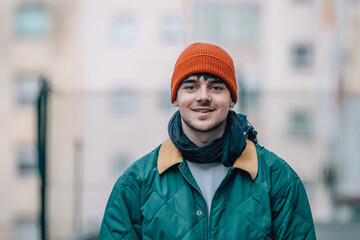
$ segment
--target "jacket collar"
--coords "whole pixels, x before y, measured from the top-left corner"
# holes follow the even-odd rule
[[[182,162],[182,155],[169,138],[164,141],[160,148],[157,163],[158,171],[160,175],[168,169],[173,166]],[[250,175],[252,180],[255,180],[258,172],[258,161],[256,149],[254,144],[251,140],[246,140],[247,144],[245,149],[241,155],[235,161],[233,167],[246,171]]]

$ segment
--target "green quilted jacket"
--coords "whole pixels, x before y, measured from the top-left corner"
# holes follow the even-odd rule
[[[310,207],[305,190],[301,181],[297,175],[288,164],[273,153],[260,146],[248,141],[247,146],[243,153],[228,170],[227,174],[213,196],[210,213],[208,212],[206,203],[196,182],[181,155],[168,138],[162,145],[131,165],[117,181],[109,198],[100,231],[99,239],[126,239],[130,240],[141,239],[165,240],[180,239],[186,240],[217,239],[231,240],[247,239],[316,239]]]

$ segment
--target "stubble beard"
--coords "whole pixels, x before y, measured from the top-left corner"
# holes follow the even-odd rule
[[[182,117],[183,122],[191,129],[197,132],[204,133],[213,131],[219,128],[226,122],[227,118],[223,119],[224,120],[217,121],[212,124],[206,128],[202,129],[202,128],[197,127],[189,121],[183,118]]]

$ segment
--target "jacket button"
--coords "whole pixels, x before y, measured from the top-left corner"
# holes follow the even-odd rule
[[[197,210],[196,214],[199,216],[203,215],[202,214],[202,211],[201,210]]]

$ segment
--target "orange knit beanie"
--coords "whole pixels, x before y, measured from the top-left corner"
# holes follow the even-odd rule
[[[193,74],[200,73],[206,73],[211,74],[218,77],[224,81],[227,85],[231,94],[233,102],[236,103],[237,99],[237,86],[236,82],[234,66],[233,61],[229,54],[224,50],[218,46],[206,43],[194,43],[186,48],[180,55],[176,62],[171,82],[171,102],[173,103],[176,99],[177,91],[182,81],[187,77]]]

